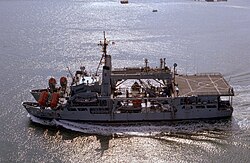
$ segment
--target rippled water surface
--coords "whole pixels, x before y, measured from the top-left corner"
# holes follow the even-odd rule
[[[250,18],[250,2],[246,0],[229,0],[225,2],[208,3],[203,1],[183,0],[129,0],[129,4],[125,5],[120,4],[119,0],[0,0],[0,85],[1,89],[0,100],[0,162],[126,162],[250,162],[250,112]],[[142,66],[145,58],[149,58],[149,63],[151,67],[159,66],[159,58],[166,58],[168,66],[178,63],[178,71],[185,74],[212,72],[221,72],[234,88],[236,94],[234,98],[234,111],[232,119],[228,120],[163,123],[159,124],[138,124],[134,126],[105,126],[86,124],[74,124],[67,122],[55,122],[62,123],[66,129],[33,124],[21,104],[25,100],[33,100],[29,92],[30,89],[47,87],[47,80],[52,76],[58,78],[63,75],[67,75],[67,65],[73,71],[77,70],[81,65],[85,65],[88,70],[94,72],[101,56],[101,51],[97,44],[103,38],[102,31],[106,31],[108,39],[115,43],[109,47],[108,52],[112,55],[114,67],[133,66]],[[155,8],[159,12],[152,12]]]

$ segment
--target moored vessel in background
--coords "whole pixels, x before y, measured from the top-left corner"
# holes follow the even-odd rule
[[[128,0],[121,0],[120,3],[123,4],[128,4]]]

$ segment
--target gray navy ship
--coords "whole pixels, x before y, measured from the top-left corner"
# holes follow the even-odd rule
[[[101,73],[89,74],[83,66],[73,75],[71,72],[72,82],[68,83],[69,79],[63,76],[60,80],[60,86],[57,87],[56,79],[52,78],[49,81],[49,87],[45,89],[37,89],[29,91],[35,97],[35,102],[23,102],[22,104],[30,115],[37,118],[45,120],[62,120],[91,123],[95,122],[102,123],[112,123],[143,122],[192,120],[199,119],[210,119],[231,117],[233,112],[232,101],[234,94],[233,89],[220,73],[209,73],[189,75],[182,75],[177,73],[177,64],[174,64],[172,68],[168,67],[164,58],[159,60],[159,67],[151,68],[146,58],[144,67],[133,67],[113,68],[112,65],[111,55],[107,54],[108,41],[106,39],[104,31],[104,40],[100,42],[103,52],[98,69],[102,65]]]

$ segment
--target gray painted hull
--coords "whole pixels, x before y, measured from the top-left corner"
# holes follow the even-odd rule
[[[42,109],[38,106],[32,105],[28,105],[27,103],[23,103],[23,106],[27,109],[28,113],[36,117],[44,119],[49,119],[68,120],[72,121],[93,122],[130,122],[134,121],[138,122],[143,121],[141,122],[152,121],[170,121],[187,120],[204,119],[208,119],[232,117],[233,107],[221,109],[216,108],[208,109],[179,109],[175,112],[151,112],[141,113],[143,112],[135,113],[118,113],[108,114],[110,113],[104,114],[93,114],[88,111],[68,111],[66,108],[62,110]]]

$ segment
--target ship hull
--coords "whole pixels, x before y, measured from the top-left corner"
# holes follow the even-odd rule
[[[177,109],[177,111],[171,112],[147,112],[141,113],[143,112],[135,113],[131,112],[123,113],[107,113],[103,114],[97,113],[91,113],[88,109],[84,108],[75,108],[70,111],[66,108],[58,110],[47,109],[43,109],[39,107],[37,103],[24,102],[23,105],[26,109],[28,113],[38,118],[45,119],[54,120],[52,119],[63,120],[75,121],[82,122],[118,122],[116,123],[123,122],[136,122],[159,121],[174,121],[185,120],[208,119],[214,119],[227,118],[232,116],[233,109],[231,108],[220,109],[216,108],[210,109],[192,109],[187,110],[183,109]],[[81,109],[83,111],[77,111]]]

